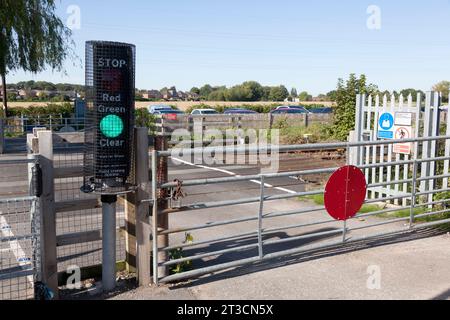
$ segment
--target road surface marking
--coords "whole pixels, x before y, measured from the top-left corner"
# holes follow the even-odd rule
[[[224,173],[228,175],[238,177],[242,177],[233,172],[227,170],[200,165],[195,164],[184,160],[173,157],[171,157],[172,160],[191,166],[192,166],[208,170],[216,171],[219,172]],[[276,190],[291,194],[297,194],[298,192],[284,188],[280,187],[275,187],[272,185],[265,183],[265,187],[270,188],[272,188]],[[250,180],[250,182],[255,183],[261,185],[261,182],[257,180]]]
[[[10,247],[8,251],[12,252],[16,259],[20,267],[29,266],[31,262],[27,260],[29,259],[17,240],[13,240],[8,242]],[[11,229],[0,229],[1,233],[6,239],[6,237],[10,237],[14,238],[15,236]],[[8,226],[8,223],[2,214],[2,212],[0,212],[0,225]],[[34,284],[33,276],[28,274],[27,279],[30,284]]]

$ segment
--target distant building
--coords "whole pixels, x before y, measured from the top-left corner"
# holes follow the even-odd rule
[[[200,95],[196,93],[191,92],[187,92],[189,93],[186,93],[187,97],[187,100],[192,101],[200,101]]]
[[[163,98],[163,96],[160,91],[156,90],[149,90],[148,92],[143,94],[143,98],[146,99],[152,99],[159,100]]]
[[[177,94],[179,100],[183,100],[184,101],[188,100],[188,94],[181,91],[178,91]]]

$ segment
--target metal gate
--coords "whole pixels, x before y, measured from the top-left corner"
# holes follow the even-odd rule
[[[196,186],[204,186],[205,192],[216,185],[248,181],[259,184],[261,190],[253,197],[208,202],[198,201],[172,209],[160,208],[160,201],[153,201],[153,278],[155,283],[167,283],[194,278],[247,265],[253,265],[276,259],[297,257],[303,254],[312,254],[334,248],[353,248],[359,245],[367,247],[368,241],[386,244],[391,240],[402,241],[402,236],[420,234],[424,229],[426,235],[441,232],[433,227],[450,223],[448,171],[440,171],[428,176],[418,175],[419,167],[431,165],[442,169],[450,159],[449,155],[438,157],[423,157],[419,159],[389,160],[383,157],[372,163],[358,166],[363,172],[374,169],[382,175],[382,182],[367,180],[369,193],[388,187],[406,186],[402,193],[395,195],[386,195],[375,199],[367,198],[365,204],[378,204],[379,208],[368,212],[361,212],[354,218],[346,222],[332,220],[321,205],[302,206],[293,204],[290,210],[279,210],[275,204],[279,201],[324,194],[324,190],[314,190],[302,192],[289,192],[282,194],[273,194],[270,179],[294,176],[300,178],[313,175],[329,176],[339,168],[328,168],[267,174],[235,175],[231,177],[205,178],[159,184],[157,175],[153,174],[152,187],[153,199],[158,199],[161,195],[174,193],[164,191]],[[389,148],[398,143],[433,144],[437,146],[447,146],[450,136],[440,136],[398,140],[269,147],[265,150],[258,148],[231,148],[227,151],[239,154],[263,152],[269,150],[273,152],[299,152],[344,149],[349,155],[351,148]],[[170,151],[153,151],[152,156],[152,171],[157,173],[159,164],[174,154]],[[192,155],[214,152],[218,154],[228,150],[220,148],[175,150],[175,154]],[[387,179],[394,167],[409,168],[393,179]],[[168,220],[167,215],[171,215],[173,224],[167,229],[161,228],[160,220]],[[426,190],[420,189],[421,183],[433,181],[434,188]],[[236,213],[232,218],[224,219],[221,213]],[[181,266],[188,268],[179,268],[171,274],[166,270]],[[389,205],[397,199],[400,205]],[[226,233],[219,228],[229,227]],[[188,233],[196,233],[193,240]],[[224,211],[213,211],[219,208]]]
[[[40,266],[40,215],[38,198],[34,196],[29,196],[28,169],[36,164],[36,160],[18,159],[0,161],[0,280],[0,300],[18,300],[33,299],[35,295],[35,284],[40,278],[39,274]],[[13,194],[16,198],[8,197]]]

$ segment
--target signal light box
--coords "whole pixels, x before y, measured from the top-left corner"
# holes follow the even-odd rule
[[[88,41],[86,45],[86,102],[84,163],[85,169],[83,191],[88,192],[98,192],[104,194],[115,194],[126,192],[130,186],[129,180],[132,170],[133,140],[135,101],[135,46],[123,43],[96,41]]]

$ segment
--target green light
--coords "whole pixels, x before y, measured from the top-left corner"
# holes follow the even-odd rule
[[[123,133],[124,125],[122,119],[116,115],[108,115],[101,120],[100,127],[101,132],[108,138],[116,138]]]

